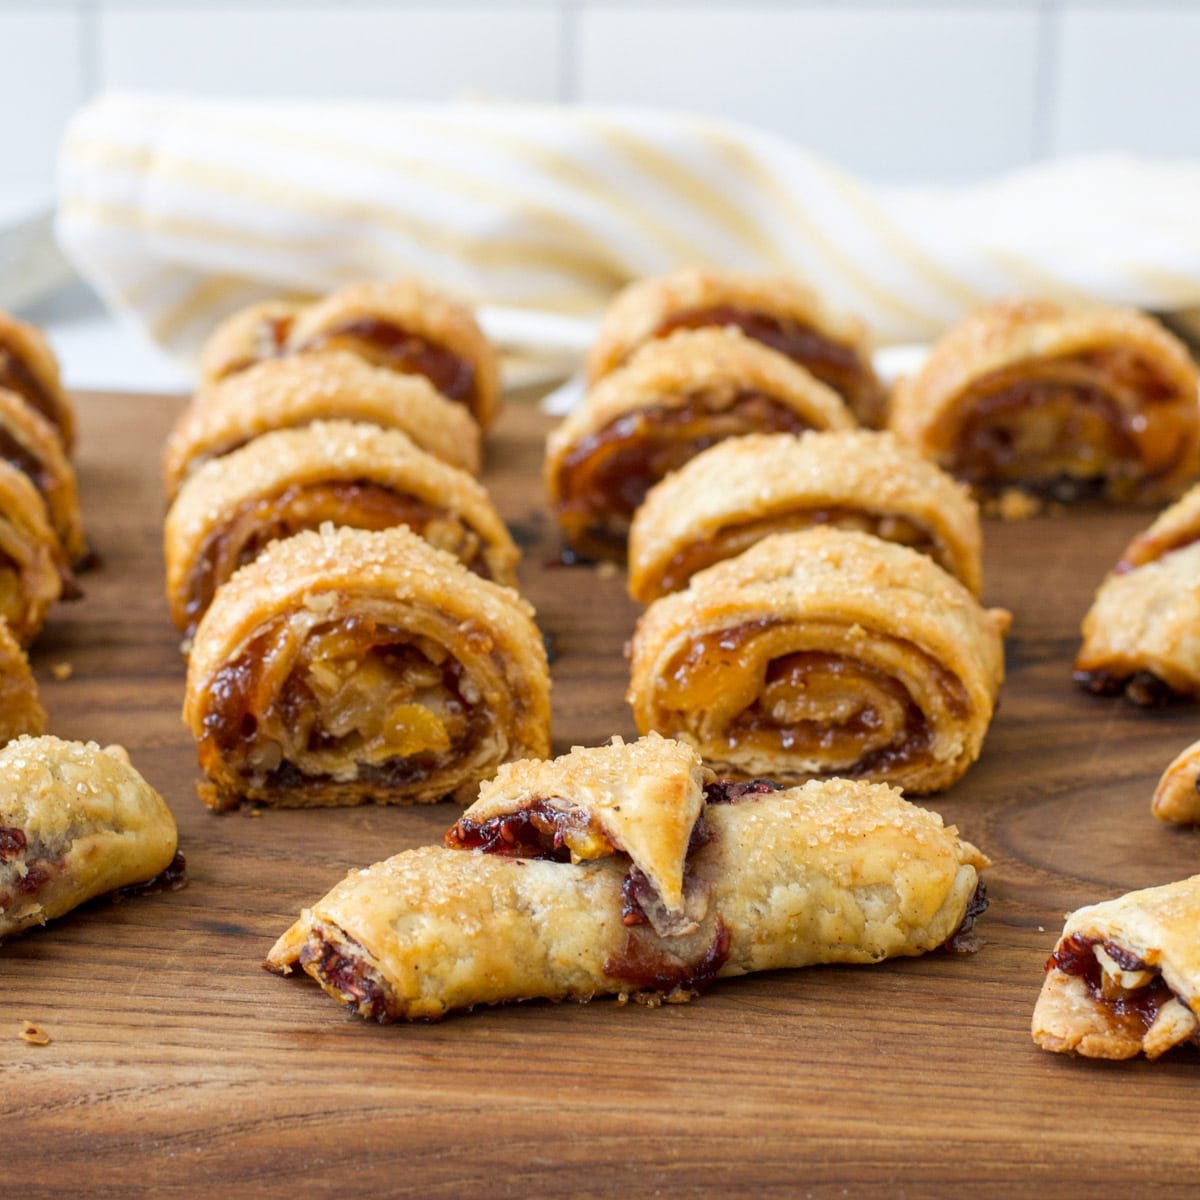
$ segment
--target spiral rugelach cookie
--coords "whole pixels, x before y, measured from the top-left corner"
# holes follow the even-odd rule
[[[0,389],[0,458],[27,476],[44,501],[47,516],[72,566],[78,566],[86,560],[89,550],[83,526],[74,471],[64,452],[57,430],[14,393]]]
[[[22,645],[28,645],[41,629],[52,604],[60,598],[76,599],[79,593],[58,536],[50,526],[43,499],[26,475],[4,461],[0,461],[0,614],[15,639]]]
[[[285,301],[253,307],[233,316],[217,328],[202,352],[202,385],[211,384],[266,358],[344,350],[390,372],[425,377],[441,395],[464,406],[485,431],[495,419],[499,400],[499,369],[496,354],[468,308],[442,292],[414,279],[352,283],[309,305]]]
[[[551,763],[523,761],[504,771],[447,835],[447,846],[418,848],[350,874],[285,932],[268,954],[267,968],[285,975],[300,967],[337,1001],[379,1022],[439,1017],[452,1010],[537,998],[586,1000],[609,993],[654,1002],[688,1000],[718,978],[819,963],[867,963],[949,947],[970,950],[970,929],[985,903],[979,876],[988,860],[932,813],[909,804],[889,787],[839,779],[783,790],[772,784],[715,782],[701,772],[694,752],[662,738],[575,751]]]
[[[361,529],[384,529],[404,524],[482,577],[514,587],[519,552],[484,488],[471,476],[419,450],[402,432],[339,420],[268,433],[224,457],[205,464],[188,478],[167,515],[164,542],[167,593],[173,622],[189,638],[219,587],[240,567],[251,561],[271,542],[329,522]]]
[[[548,438],[545,477],[550,502],[570,546],[587,557],[623,559],[631,518],[653,485],[715,442],[745,434],[853,428],[856,423],[836,393],[779,355],[730,328],[679,332],[641,347],[626,365],[602,379]]]
[[[690,742],[718,774],[792,781],[836,775],[890,782],[918,794],[950,787],[979,755],[1003,676],[1003,635],[1011,619],[1004,610],[984,610],[965,587],[921,553],[867,534],[820,527],[766,538],[740,556],[696,573],[687,589],[655,601],[640,618],[631,645],[631,680],[628,696],[640,732],[655,731]]]
[[[888,434],[865,431],[837,431],[802,435],[749,435],[725,441],[706,450],[652,488],[632,520],[628,557],[630,595],[644,604],[684,587],[698,570],[739,554],[768,535],[822,525],[859,530],[918,549],[959,579],[975,596],[980,592],[982,540],[977,506],[962,485]]]
[[[0,751],[0,939],[44,923],[97,896],[157,879],[167,888],[182,886],[183,862],[177,855],[177,833],[174,818],[164,802],[131,765],[123,747],[64,741],[52,736],[17,738]]]
[[[1176,699],[1200,697],[1200,643],[1195,632],[1200,622],[1200,489],[1197,485],[1130,542],[1112,572],[1104,579],[1082,624],[1082,642],[1075,661],[1075,681],[1097,696],[1123,694],[1136,705],[1153,706]]]
[[[35,327],[0,310],[0,387],[18,395],[55,429],[64,451],[69,454],[74,447],[76,428],[74,411],[61,384],[59,364],[45,336]]]
[[[36,684],[26,655],[4,619],[0,617],[0,746],[24,735],[36,736],[46,732],[47,715],[39,700]]]
[[[956,476],[987,494],[1016,489],[1040,497],[1069,501],[1093,494],[1116,503],[1154,504],[1177,496],[1200,472],[1200,403],[1197,398],[1197,372],[1183,344],[1152,318],[1130,309],[1097,306],[1070,310],[1045,300],[999,303],[973,314],[936,343],[921,371],[896,387],[889,424],[902,438]]]
[[[833,314],[813,291],[792,277],[685,270],[628,285],[610,304],[587,362],[588,379],[593,383],[625,363],[641,345],[683,329],[731,327],[790,359],[837,392],[860,423],[877,428],[884,423],[887,394],[874,372],[865,331],[860,322]]]
[[[1153,1060],[1180,1043],[1200,1044],[1200,879],[1199,875],[1174,883],[1134,892],[1078,910],[1068,917],[1062,934],[1046,966],[1046,974],[1032,1019],[1033,1039],[1042,1049],[1094,1058],[1123,1059],[1142,1053]]]
[[[452,794],[465,798],[504,761],[547,752],[549,745],[549,680],[545,649],[530,608],[514,591],[482,579],[402,525],[377,532],[327,526],[273,543],[219,589],[193,636],[183,717],[196,739],[200,765],[208,780],[197,789],[205,803],[220,810],[244,801],[287,806],[430,802]]]
[[[302,427],[321,420],[349,420],[402,431],[419,447],[450,465],[478,475],[480,467],[480,429],[464,408],[441,396],[423,377],[402,375],[376,368],[348,353],[333,353],[284,359],[261,363],[200,392],[178,419],[167,441],[163,458],[164,491],[172,501],[187,476],[209,460],[229,454],[261,435],[276,430]]]

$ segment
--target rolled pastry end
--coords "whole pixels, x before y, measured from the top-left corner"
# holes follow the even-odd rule
[[[1046,976],[1033,1015],[1031,1030],[1034,1041],[1048,1051],[1098,1058],[1123,1059],[1142,1054],[1153,1060],[1175,1046],[1190,1042],[1200,1045],[1200,997],[1195,950],[1200,921],[1200,875],[1186,880],[1137,892],[1079,910],[1068,918],[1064,931],[1046,965]]]
[[[1186,747],[1167,767],[1159,781],[1152,799],[1152,813],[1162,821],[1183,825],[1200,824],[1200,740]]]

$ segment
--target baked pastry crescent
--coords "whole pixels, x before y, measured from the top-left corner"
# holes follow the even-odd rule
[[[1152,799],[1152,813],[1162,821],[1183,825],[1200,824],[1200,740],[1188,745],[1167,767],[1160,779]]]
[[[273,543],[218,591],[195,633],[188,669],[184,719],[197,740],[200,766],[208,778],[197,790],[211,808],[230,808],[242,800],[286,806],[429,802],[453,793],[465,797],[507,760],[546,753],[549,746],[549,681],[545,650],[528,605],[513,591],[480,578],[403,526],[376,532],[327,526]]]
[[[390,372],[425,377],[441,395],[465,407],[484,430],[496,417],[499,399],[499,370],[497,356],[468,308],[442,292],[413,279],[352,283],[309,305],[285,302],[256,306],[232,316],[217,329],[202,353],[203,380],[212,383],[267,357],[346,351]]]
[[[0,746],[22,735],[40,735],[46,730],[47,716],[39,701],[37,689],[26,654],[11,632],[6,621],[0,618]]]
[[[1142,1053],[1153,1059],[1185,1041],[1200,1044],[1200,879],[1199,875],[1168,885],[1132,892],[1112,900],[1083,908],[1068,916],[1062,936],[1046,966],[1047,973],[1033,1014],[1032,1033],[1036,1043],[1047,1050],[1096,1058],[1123,1059]]]
[[[64,450],[70,454],[75,442],[75,415],[61,383],[59,365],[50,345],[39,329],[0,310],[0,387],[18,395],[56,429]]]
[[[0,939],[44,923],[101,894],[149,881],[173,868],[177,877],[164,885],[177,887],[183,862],[176,863],[177,833],[174,818],[164,802],[131,765],[123,748],[64,741],[51,736],[18,738],[0,751]]]
[[[793,361],[838,393],[860,423],[877,428],[885,422],[886,394],[873,369],[864,328],[859,321],[831,313],[814,292],[792,277],[710,272],[692,269],[635,282],[618,294],[609,307],[587,362],[588,379],[593,383],[625,363],[639,346],[680,329],[732,327]]]
[[[771,784],[710,784],[685,857],[684,906],[691,920],[661,931],[642,909],[638,871],[622,852],[579,863],[565,860],[553,847],[529,846],[531,857],[424,846],[349,875],[280,937],[267,958],[267,968],[285,975],[298,965],[336,999],[379,1021],[438,1017],[451,1010],[534,998],[587,1000],[609,992],[644,999],[687,1000],[714,980],[755,971],[833,962],[871,962],[955,945],[983,908],[979,874],[988,861],[932,813],[909,804],[889,787],[837,779],[779,791]],[[588,786],[578,770],[556,784],[552,767],[538,767],[539,785],[570,803]],[[523,785],[518,807],[539,802]],[[674,790],[666,807],[675,812]]]
[[[1153,706],[1176,698],[1200,696],[1200,640],[1194,635],[1200,618],[1200,487],[1195,487],[1169,508],[1127,546],[1113,571],[1104,579],[1082,624],[1083,640],[1075,661],[1075,680],[1088,691],[1100,695],[1123,694],[1141,706]]]
[[[0,613],[14,638],[22,645],[28,645],[41,629],[51,606],[60,597],[77,598],[79,594],[58,537],[48,522],[44,501],[26,475],[4,461],[0,461]]]
[[[188,478],[167,515],[164,543],[167,593],[175,626],[190,637],[218,587],[274,540],[330,522],[362,529],[382,529],[404,524],[481,576],[514,587],[519,552],[484,488],[473,477],[418,449],[402,432],[341,420],[268,433],[222,458],[207,463]]]
[[[548,438],[545,476],[550,501],[570,545],[585,556],[622,559],[631,518],[653,484],[717,441],[754,432],[804,432],[810,429],[849,429],[856,423],[836,393],[782,357],[732,329],[684,331],[645,344],[625,366],[602,379]]]
[[[264,362],[201,392],[179,418],[168,439],[164,454],[164,487],[169,500],[173,499],[187,475],[209,460],[230,453],[262,434],[278,429],[302,427],[318,420],[352,420],[403,431],[420,448],[453,466],[479,474],[481,431],[465,409],[441,396],[423,377],[397,374],[374,367],[347,353],[332,353]]]
[[[692,743],[718,774],[795,782],[809,777],[837,775],[888,781],[918,794],[939,791],[956,781],[979,755],[1003,676],[1003,636],[1011,618],[1002,610],[984,610],[963,586],[924,555],[868,534],[821,527],[767,537],[741,555],[695,574],[687,590],[658,599],[642,614],[632,641],[629,698],[639,732],[654,731]]]
[[[887,433],[838,431],[803,435],[749,435],[725,441],[706,450],[654,487],[634,516],[629,539],[629,592],[643,604],[684,587],[696,571],[738,554],[770,534],[822,525],[859,530],[913,547],[959,578],[974,595],[980,591],[982,540],[977,506],[960,484]]]
[[[79,565],[88,557],[88,546],[82,522],[74,471],[64,452],[58,433],[50,424],[13,392],[0,389],[0,458],[26,475],[43,498],[48,518],[71,564]]]
[[[1048,301],[1002,302],[973,314],[936,343],[921,371],[898,386],[892,400],[891,427],[918,450],[973,486],[992,492],[1013,488],[1064,501],[1095,493],[1112,502],[1156,503],[1177,495],[1200,472],[1200,404],[1197,397],[1197,372],[1183,344],[1153,319],[1131,309],[1096,307],[1068,310]]]

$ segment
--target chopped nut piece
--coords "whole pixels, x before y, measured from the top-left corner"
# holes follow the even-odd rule
[[[1196,1015],[1176,997],[1172,997],[1160,1010],[1145,1035],[1143,1045],[1144,1051],[1148,1058],[1155,1058],[1192,1035],[1199,1024]]]
[[[42,1046],[49,1045],[53,1039],[44,1029],[31,1021],[23,1020],[21,1026],[20,1036],[27,1044]]]
[[[1134,990],[1147,986],[1154,979],[1154,972],[1146,970],[1125,970],[1109,955],[1101,945],[1097,944],[1093,948],[1095,957],[1102,970],[1101,993],[1105,999],[1122,996]]]
[[[73,667],[71,663],[64,661],[53,664],[50,669],[51,674],[53,678],[60,681],[64,681],[72,677],[73,671]]]

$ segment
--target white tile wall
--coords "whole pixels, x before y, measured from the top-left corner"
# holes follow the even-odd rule
[[[24,183],[51,187],[55,144],[66,116],[84,98],[104,86],[161,87],[225,94],[446,98],[470,93],[519,99],[665,104],[735,117],[793,137],[876,179],[973,179],[1052,153],[1117,147],[1151,154],[1200,155],[1200,0],[720,0],[0,0],[0,113],[0,190]]]
[[[1019,7],[1006,11],[853,8],[836,10],[764,4],[693,8],[682,20],[678,5],[588,8],[580,15],[579,94],[584,101],[666,105],[753,122],[799,141],[852,169],[887,178],[973,178],[1024,163],[1033,155],[1039,14]]]

